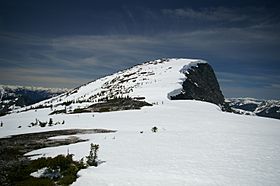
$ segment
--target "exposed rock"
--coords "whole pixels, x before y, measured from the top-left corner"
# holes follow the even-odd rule
[[[183,83],[182,85],[183,89],[178,95],[172,96],[171,95],[171,99],[177,100],[188,99],[193,99],[213,103],[220,106],[223,110],[227,111],[231,111],[230,107],[227,104],[222,93],[214,72],[212,68],[209,64],[205,63],[198,63],[197,66],[190,67],[190,69],[189,70],[185,72],[186,79]]]

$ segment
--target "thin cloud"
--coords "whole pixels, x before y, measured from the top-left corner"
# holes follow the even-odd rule
[[[220,78],[219,81],[221,83],[231,83],[235,81],[232,79],[228,79]]]
[[[250,23],[265,22],[269,17],[270,21],[273,15],[269,13],[266,9],[258,7],[248,7],[238,8],[216,7],[210,7],[208,8],[202,8],[198,9],[188,8],[166,9],[162,9],[161,12],[165,15],[173,17],[175,17],[183,19],[191,19],[199,21],[225,22],[228,23],[236,23],[245,22]]]
[[[238,21],[242,21],[248,19],[248,15],[244,14],[243,15],[237,14],[237,10],[233,9],[226,8],[222,7],[217,7],[219,8],[204,8],[199,10],[195,10],[191,8],[179,9],[163,9],[162,12],[163,13],[167,15],[183,18],[186,18],[199,20],[218,21],[233,21],[231,22]]]
[[[226,95],[227,98],[238,97],[251,97],[261,99],[279,99],[280,90],[278,89],[273,88],[253,87],[235,86],[233,87],[227,86],[225,87],[221,87],[223,94]]]
[[[276,81],[280,80],[280,76],[278,75],[271,75],[265,74],[253,75],[237,73],[223,72],[216,72],[217,75],[225,77],[228,77],[228,79],[241,79],[251,81],[265,81],[273,79]]]
[[[66,73],[59,70],[40,68],[33,69],[18,68],[14,69],[4,69],[4,71],[0,73],[0,78],[3,84],[16,84],[28,86],[33,85],[37,86],[52,87],[73,88],[73,84],[77,86],[92,80],[93,79],[80,77],[76,75],[70,76],[66,74]]]
[[[271,88],[275,88],[280,90],[280,84],[274,83],[275,84],[271,84],[268,86],[267,87]]]
[[[268,98],[273,99],[279,99],[280,89],[280,85],[276,82],[280,82],[280,76],[278,75],[273,75],[263,74],[255,75],[236,73],[220,72],[216,72],[217,76],[220,77],[221,81],[219,81],[223,92],[227,97],[252,97],[264,99]],[[231,80],[235,80],[233,81],[223,81],[223,78]]]

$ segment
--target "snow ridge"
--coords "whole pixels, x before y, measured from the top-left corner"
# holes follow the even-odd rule
[[[153,103],[165,101],[169,101],[169,96],[182,90],[182,84],[186,77],[185,77],[184,73],[191,69],[199,63],[206,63],[206,61],[195,59],[177,59],[174,58],[170,59],[161,59],[150,61],[144,63],[102,78],[96,80],[69,91],[59,96],[33,105],[33,107],[41,105],[48,106],[52,105],[56,109],[60,109],[62,104],[68,102],[70,105],[71,109],[88,107],[94,103],[101,102],[107,99],[111,99],[117,97],[124,97],[128,96],[133,98],[138,97],[144,97],[147,102]]]

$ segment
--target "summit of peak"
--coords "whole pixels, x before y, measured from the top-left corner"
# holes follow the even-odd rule
[[[206,61],[198,59],[176,58],[164,58],[145,62],[127,69],[123,70],[88,83],[69,91],[54,98],[38,103],[34,106],[54,106],[58,105],[71,104],[72,108],[79,107],[87,107],[95,103],[101,102],[110,99],[125,97],[138,98],[144,98],[146,102],[153,103],[167,102],[171,101],[170,97],[178,93],[179,94],[184,91],[182,86],[187,77],[188,73],[196,69],[199,65],[206,64],[208,65]]]

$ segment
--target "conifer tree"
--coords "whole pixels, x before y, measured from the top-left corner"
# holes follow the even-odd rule
[[[90,151],[89,156],[85,157],[87,158],[87,164],[90,166],[98,166],[98,163],[97,158],[98,158],[97,154],[99,147],[99,146],[100,145],[91,143]]]

